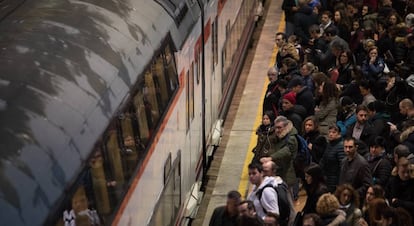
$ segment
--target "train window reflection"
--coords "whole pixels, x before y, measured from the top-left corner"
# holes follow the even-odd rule
[[[175,63],[174,54],[169,46],[161,48],[162,53],[155,57],[146,70],[138,79],[135,86],[131,87],[132,97],[128,103],[120,109],[119,113],[113,116],[113,119],[96,146],[91,152],[91,156],[78,176],[75,184],[70,187],[70,192],[64,198],[64,204],[57,210],[58,214],[54,218],[57,226],[70,225],[107,225],[113,217],[114,211],[122,200],[127,191],[129,182],[140,167],[140,162],[147,154],[146,150],[156,129],[160,122],[161,116],[165,113],[179,86]]]
[[[154,123],[158,121],[159,117],[159,108],[157,99],[156,90],[154,82],[152,73],[148,70],[145,74],[145,87],[143,87],[144,101],[144,103],[146,107],[147,113],[148,111],[147,117],[149,116],[150,121],[154,122]],[[153,128],[153,124],[149,127]]]
[[[169,46],[166,46],[165,51],[165,61],[166,65],[165,65],[167,77],[169,85],[169,89],[167,89],[168,91],[169,96],[171,96],[173,93],[178,87],[178,79],[177,72],[174,59],[174,56]]]

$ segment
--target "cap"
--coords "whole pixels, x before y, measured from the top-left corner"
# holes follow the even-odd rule
[[[294,77],[296,78],[291,79],[288,84],[288,87],[289,89],[295,87],[299,85],[302,86],[304,85],[303,79],[298,77]]]
[[[283,99],[285,99],[289,101],[290,103],[294,105],[295,103],[296,105],[296,94],[294,92],[290,92],[286,94],[283,96]]]

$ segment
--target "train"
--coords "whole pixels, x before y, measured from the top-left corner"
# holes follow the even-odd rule
[[[221,129],[254,31],[259,0],[60,0],[3,0],[0,12],[0,200],[0,220],[2,225],[144,225],[157,226],[190,225],[203,194],[203,180],[222,133]]]

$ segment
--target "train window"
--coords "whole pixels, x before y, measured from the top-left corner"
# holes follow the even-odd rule
[[[176,225],[176,221],[177,221],[176,217],[180,209],[181,203],[181,170],[180,153],[173,162],[172,168],[169,172],[167,178],[163,191],[155,209],[152,216],[149,226],[164,225]]]
[[[57,211],[58,213],[53,220],[57,220],[56,225],[107,225],[112,218],[116,208],[122,200],[130,181],[140,166],[140,162],[146,155],[146,149],[160,120],[161,116],[165,112],[179,85],[174,56],[168,45],[153,60],[143,74],[139,78],[134,89],[136,93],[132,97],[130,101],[119,114],[115,116],[93,151],[90,158],[79,175],[76,182],[64,198],[63,205]]]

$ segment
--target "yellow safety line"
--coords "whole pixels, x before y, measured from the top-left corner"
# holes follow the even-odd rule
[[[257,127],[261,124],[262,118],[262,112],[263,98],[261,98],[258,108],[256,117],[253,129],[250,137],[250,141],[248,149],[241,176],[238,191],[245,197],[247,197],[249,190],[248,167],[248,165],[253,157],[253,153],[250,151],[257,145],[257,135],[255,134]],[[274,47],[269,65],[269,67],[274,65],[276,61],[276,57],[278,50],[277,45],[274,45]],[[285,24],[284,13],[282,13],[278,29],[278,32],[285,32]],[[264,96],[268,85],[267,79],[263,86],[262,93],[262,97]],[[266,71],[267,74],[267,68]]]

